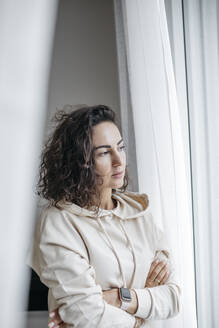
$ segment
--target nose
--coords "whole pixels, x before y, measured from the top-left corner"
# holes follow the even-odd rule
[[[115,151],[113,155],[112,164],[114,166],[121,166],[122,164],[122,157],[121,153],[120,153],[117,151]]]

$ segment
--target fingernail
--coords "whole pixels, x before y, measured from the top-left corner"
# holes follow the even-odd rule
[[[51,312],[50,314],[49,312],[49,317],[52,318],[55,316],[55,312]]]
[[[52,322],[51,321],[48,325],[49,328],[55,327],[53,326],[56,325]]]

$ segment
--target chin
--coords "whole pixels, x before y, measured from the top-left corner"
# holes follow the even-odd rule
[[[110,179],[107,181],[105,180],[103,185],[102,186],[103,189],[108,188],[114,189],[121,188],[124,184],[124,176],[119,179]]]
[[[124,180],[123,180],[120,182],[112,184],[112,189],[122,188],[121,187],[123,186],[124,182]]]

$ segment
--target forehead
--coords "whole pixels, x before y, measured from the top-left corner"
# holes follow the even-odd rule
[[[96,147],[102,144],[107,145],[113,145],[117,144],[117,142],[121,140],[122,137],[118,128],[114,123],[110,122],[102,122],[93,127],[92,133],[92,137],[93,145]]]

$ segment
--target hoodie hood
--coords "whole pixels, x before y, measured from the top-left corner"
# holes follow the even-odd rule
[[[132,286],[136,270],[136,257],[134,249],[133,244],[129,236],[123,223],[124,220],[134,219],[144,215],[148,211],[149,207],[149,202],[148,198],[146,194],[141,194],[127,191],[123,193],[115,190],[112,194],[112,198],[117,201],[117,206],[111,210],[99,209],[98,214],[94,211],[85,209],[75,204],[68,204],[64,202],[57,204],[62,208],[78,216],[87,217],[91,219],[95,219],[101,230],[105,236],[108,242],[108,244],[112,250],[117,260],[120,269],[120,273],[123,281],[123,286],[127,288],[127,284],[124,272],[119,254],[119,250],[115,246],[112,240],[111,236],[107,231],[104,222],[101,218],[107,217],[111,219],[115,217],[119,218],[118,224],[119,224],[126,238],[131,250],[133,256],[134,268],[130,284]]]
[[[112,214],[123,220],[133,219],[144,215],[149,209],[149,202],[148,197],[145,193],[141,194],[133,192],[127,191],[123,193],[119,191],[114,191],[111,197],[117,201],[117,206],[111,210],[99,209],[98,213],[95,212],[95,210],[89,210],[81,207],[75,204],[66,203],[62,201],[57,204],[62,208],[78,216],[88,217],[93,219],[97,219]]]

